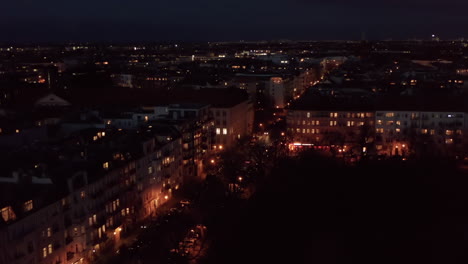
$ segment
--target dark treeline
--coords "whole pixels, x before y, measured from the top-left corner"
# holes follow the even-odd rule
[[[433,160],[410,163],[402,161],[379,161],[348,167],[311,153],[306,153],[301,158],[281,160],[266,183],[237,215],[226,217],[229,228],[217,234],[206,263],[361,263],[365,262],[380,263],[458,263],[467,260],[465,253],[468,247],[467,186],[467,177],[449,162]]]

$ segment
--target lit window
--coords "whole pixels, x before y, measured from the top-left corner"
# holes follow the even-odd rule
[[[307,112],[307,118],[310,118],[310,112]]]
[[[45,246],[43,249],[43,258],[46,258],[47,256],[47,249]]]
[[[377,128],[376,131],[376,133],[384,133],[384,129],[382,128]]]
[[[445,143],[448,144],[452,144],[453,143],[453,139],[451,138],[449,138],[445,140]]]
[[[394,113],[386,113],[385,116],[388,117],[394,117]]]
[[[223,128],[223,135],[227,135],[227,128]]]
[[[433,129],[430,130],[430,135],[435,135],[435,130]]]
[[[1,215],[3,219],[5,222],[12,221],[16,219],[16,215],[15,214],[10,206],[8,206],[1,209]]]
[[[316,123],[317,126],[320,125],[320,121],[317,120]]]
[[[396,121],[396,125],[400,126],[401,125],[401,121],[397,120],[399,121]]]
[[[449,136],[453,135],[453,130],[446,130],[446,135]]]
[[[347,126],[350,127],[355,125],[355,122],[353,121],[347,121]]]
[[[396,133],[400,133],[401,132],[400,128],[397,128],[395,129]]]
[[[221,134],[221,129],[220,128],[216,128],[216,134],[219,135]]]
[[[86,195],[85,196],[85,191],[81,191],[80,195],[81,199],[85,199]]]
[[[379,150],[383,149],[382,148],[382,145],[376,145],[376,149]]]
[[[52,231],[50,227],[48,228],[47,229],[47,237],[51,237],[52,233]]]
[[[462,130],[458,129],[457,131],[456,129],[456,134],[458,135],[462,135]]]
[[[23,206],[24,213],[25,212],[27,212],[33,209],[33,201],[31,200],[27,201],[26,201]]]
[[[149,167],[148,168],[148,174],[151,174],[153,171],[153,167],[151,166]]]
[[[421,129],[421,133],[423,134],[427,134],[428,132],[428,130],[426,129]]]
[[[103,162],[103,168],[105,169],[109,169],[109,162],[105,162],[104,164]]]
[[[52,254],[53,251],[52,244],[49,244],[48,247],[48,253],[51,254]]]
[[[330,121],[330,126],[336,126],[337,125],[337,121]]]
[[[382,125],[382,120],[377,120],[377,125]]]

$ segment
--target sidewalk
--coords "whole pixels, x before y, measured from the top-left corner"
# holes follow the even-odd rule
[[[147,226],[156,221],[160,217],[165,215],[169,213],[170,209],[178,205],[181,199],[176,197],[172,197],[172,198],[158,208],[157,207],[156,215],[148,217],[148,218],[134,224],[128,234],[120,238],[116,244],[114,241],[113,249],[106,252],[99,256],[93,263],[98,264],[113,264],[115,259],[119,257],[118,253],[122,246],[131,247],[135,243],[138,238],[146,229],[140,227],[143,226]]]

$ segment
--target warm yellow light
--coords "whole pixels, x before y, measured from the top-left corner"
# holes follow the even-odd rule
[[[242,177],[238,177],[238,180],[241,181],[244,179]]]
[[[167,195],[163,197],[166,199],[166,201],[169,197]]]
[[[223,148],[223,146],[221,145],[219,145],[219,149],[222,150]]]
[[[214,159],[211,159],[210,163],[211,162],[213,165],[215,163]]]

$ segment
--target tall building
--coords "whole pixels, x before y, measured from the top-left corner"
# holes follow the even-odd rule
[[[285,85],[284,81],[282,77],[271,77],[269,83],[267,90],[272,102],[273,107],[275,108],[279,108],[281,109],[285,107]]]

